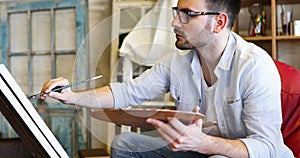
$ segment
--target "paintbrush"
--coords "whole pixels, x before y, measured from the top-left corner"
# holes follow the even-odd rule
[[[49,92],[50,93],[51,92],[60,92],[64,89],[75,86],[79,85],[83,83],[89,82],[103,77],[102,75],[98,75],[100,76],[96,76],[82,81],[80,81],[73,83],[63,86],[58,86],[54,88]],[[49,94],[47,93],[38,93],[30,96],[28,96],[28,99],[33,99],[37,97],[38,96],[44,95],[47,94]]]

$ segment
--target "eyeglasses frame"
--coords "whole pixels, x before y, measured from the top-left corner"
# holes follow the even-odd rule
[[[174,14],[175,12],[172,12],[172,13],[175,19],[176,16],[177,15],[178,16],[181,23],[186,24],[189,22],[189,17],[199,16],[206,15],[219,15],[222,13],[216,12],[202,12],[188,11],[185,9],[178,9],[178,7],[172,7],[172,10],[176,11],[176,15]],[[182,12],[188,15],[188,19],[187,17],[186,22],[184,22],[183,23],[182,18],[179,13],[180,12]]]

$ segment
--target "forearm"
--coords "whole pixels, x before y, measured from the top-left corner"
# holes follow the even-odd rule
[[[109,86],[104,86],[106,87],[103,87],[92,90],[83,91],[74,93],[74,99],[72,100],[72,104],[80,106],[89,107],[87,108],[107,109],[114,108],[114,100],[112,92]]]
[[[226,139],[218,137],[215,137],[207,135],[205,139],[205,140],[207,143],[204,148],[200,149],[199,152],[202,153],[210,155],[223,155],[228,157],[237,158],[248,158],[249,156],[248,151],[246,146],[242,141],[238,140],[234,140]]]

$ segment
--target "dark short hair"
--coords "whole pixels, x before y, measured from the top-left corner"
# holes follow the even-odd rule
[[[207,5],[207,9],[214,12],[225,12],[227,15],[229,19],[228,27],[231,29],[233,27],[235,20],[239,13],[241,8],[241,0],[206,0]]]

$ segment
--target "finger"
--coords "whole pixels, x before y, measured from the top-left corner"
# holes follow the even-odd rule
[[[182,135],[183,134],[184,134],[187,129],[187,126],[182,123],[182,122],[177,119],[178,118],[172,117],[173,118],[168,117],[167,119],[168,119],[170,125],[172,125],[172,126],[176,131]]]
[[[70,86],[69,88],[63,89],[62,89],[60,93],[63,94],[68,92],[69,90],[70,88],[71,90]]]
[[[178,148],[179,145],[179,144],[175,142],[176,143],[170,143],[169,146],[170,147],[172,151],[179,151],[179,148],[178,150],[179,147]]]
[[[200,109],[200,106],[195,106],[193,110],[193,112],[199,113]]]
[[[161,135],[165,140],[171,140],[171,139],[167,133],[166,133],[164,129],[165,127],[165,123],[162,122],[158,120],[149,118],[149,119],[146,120],[146,122],[150,124],[154,127],[155,127],[155,128]]]
[[[39,99],[45,100],[46,98],[46,96],[42,95],[41,96],[40,94]]]
[[[180,136],[180,134],[170,126],[170,125],[158,120],[154,119],[147,119],[146,121],[154,126],[161,135],[166,141],[170,143],[174,142],[174,140],[178,139]]]
[[[48,93],[53,89],[58,86],[64,86],[69,84],[68,80],[63,78],[57,78],[59,79],[54,79],[49,82],[48,83],[46,86],[46,91],[45,89],[44,93]]]
[[[169,144],[170,148],[174,151],[178,151],[185,152],[190,150],[191,149],[188,145],[184,144],[182,144],[174,142],[174,143]]]
[[[184,141],[181,137],[180,133],[179,133],[175,130],[168,124],[163,123],[163,121],[161,125],[157,125],[160,123],[156,122],[157,120],[152,119],[148,119],[147,121],[148,123],[152,123],[156,128],[159,133],[161,134],[162,138],[168,142],[170,148],[174,151],[185,151],[189,148],[185,148],[185,143],[183,143]],[[174,134],[175,133],[177,134]]]
[[[202,121],[203,123],[202,119],[200,119],[194,122],[194,124],[198,127],[202,129],[202,124],[203,126]]]
[[[48,95],[45,94],[43,94],[39,96],[41,100],[42,98],[42,100],[46,99],[46,96]]]
[[[66,95],[56,92],[50,92],[48,95],[52,98],[56,99],[62,102],[65,102],[66,98]]]
[[[171,137],[169,133],[167,132],[168,131],[163,128],[157,128],[157,130],[160,134],[163,139],[169,143],[167,144],[171,144],[175,142],[174,141],[177,139],[172,137]]]
[[[49,86],[52,86],[50,85],[54,83],[52,82],[55,82],[62,79],[63,78],[55,78],[57,79],[52,79],[45,83],[44,82],[43,86],[41,90],[41,93],[48,93]]]

